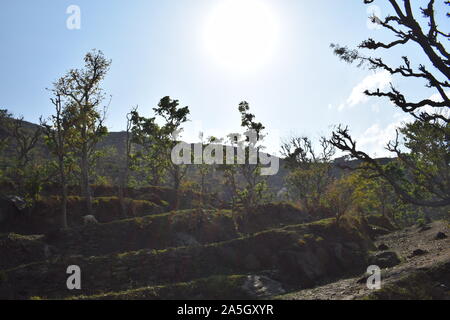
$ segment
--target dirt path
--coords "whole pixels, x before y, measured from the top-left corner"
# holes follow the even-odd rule
[[[395,251],[402,261],[399,265],[391,268],[384,269],[382,273],[382,285],[391,283],[412,272],[419,269],[429,267],[437,263],[450,260],[450,230],[448,222],[436,221],[427,226],[427,231],[417,227],[412,227],[383,236],[377,239],[376,243],[377,247],[381,244],[387,245],[390,251]],[[281,299],[288,300],[344,300],[357,299],[371,293],[364,283],[359,285],[358,281],[362,276],[342,280],[322,286],[293,293],[282,296]],[[441,240],[434,239],[439,232],[443,232],[449,237]],[[422,255],[412,256],[413,251],[419,249],[428,252]]]

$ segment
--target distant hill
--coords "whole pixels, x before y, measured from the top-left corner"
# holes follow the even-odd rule
[[[116,154],[111,158],[100,161],[100,167],[98,168],[102,175],[113,176],[117,174],[115,171],[111,172],[110,166],[111,162],[116,164],[120,161],[124,161],[122,156],[125,151],[125,146],[126,132],[123,131],[119,132],[110,132],[99,142],[97,147],[99,150],[107,148],[117,150]],[[270,189],[275,192],[277,192],[283,188],[285,179],[289,171],[286,167],[286,161],[280,158],[279,161],[279,171],[277,175],[267,177],[267,181]],[[356,168],[361,164],[361,160],[355,160],[347,161],[344,157],[335,159],[335,166],[334,175],[339,176],[341,175],[343,170],[340,166],[345,165],[345,167]],[[41,157],[46,159],[50,156],[42,138],[36,150],[36,157]],[[221,179],[222,172],[215,172],[207,179],[213,184],[221,184],[217,187],[223,187]],[[40,126],[23,120],[24,126],[32,132]],[[189,178],[198,177],[198,173],[194,165],[189,169],[188,174]],[[3,156],[6,157],[10,157],[14,149],[11,143],[6,149]],[[393,160],[390,158],[379,158],[378,160],[384,164]],[[7,133],[4,128],[0,127],[0,137],[7,135]]]

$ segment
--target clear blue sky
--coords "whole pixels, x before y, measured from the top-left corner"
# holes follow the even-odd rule
[[[341,63],[329,50],[329,43],[336,42],[354,47],[367,37],[386,39],[386,31],[372,29],[367,26],[367,6],[358,1],[257,0],[266,3],[279,27],[276,47],[271,58],[256,71],[241,73],[226,69],[215,61],[205,49],[204,29],[213,9],[225,0],[135,0],[131,1],[103,0],[90,1],[84,0],[7,0],[0,5],[0,107],[5,108],[29,121],[37,122],[40,116],[49,116],[53,111],[45,88],[71,68],[82,66],[82,56],[94,47],[101,50],[114,62],[104,84],[105,91],[113,97],[109,108],[107,124],[111,131],[124,130],[125,115],[132,106],[139,105],[142,112],[148,115],[161,98],[167,95],[180,100],[181,104],[190,106],[192,123],[188,127],[187,138],[194,139],[193,130],[200,125],[207,135],[236,131],[239,125],[238,103],[243,100],[249,101],[253,113],[266,127],[270,136],[268,142],[270,152],[278,151],[279,138],[295,134],[307,134],[314,138],[330,132],[331,126],[341,123],[348,124],[369,151],[381,155],[383,145],[392,132],[393,125],[402,118],[387,101],[361,98],[357,93],[358,85],[370,83],[387,84],[382,74],[362,81],[374,73]],[[66,8],[72,4],[81,7],[81,30],[66,29]],[[415,97],[428,97],[432,94],[419,83],[407,83],[401,88],[406,89]],[[412,50],[410,56],[414,64],[421,62],[419,52]],[[380,0],[377,4],[384,15],[389,11]]]

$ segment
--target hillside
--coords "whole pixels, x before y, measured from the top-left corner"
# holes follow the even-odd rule
[[[162,186],[128,187],[122,190],[126,207],[125,215],[121,210],[118,187],[114,184],[92,184],[93,221],[85,220],[86,210],[78,186],[70,186],[67,207],[68,228],[60,229],[60,210],[61,202],[59,186],[52,184],[45,185],[31,206],[21,210],[17,202],[21,199],[4,197],[0,199],[0,299],[274,299],[374,299],[428,297],[441,299],[448,298],[448,278],[441,276],[449,271],[450,252],[448,238],[434,239],[438,232],[449,234],[448,222],[438,221],[428,224],[424,220],[403,230],[383,214],[364,214],[356,206],[337,219],[335,208],[339,203],[333,202],[329,214],[308,212],[297,203],[267,201],[249,208],[230,208],[219,171],[206,177],[215,188],[202,195],[194,187],[184,187],[178,193],[168,185]],[[365,287],[365,271],[370,264],[382,267],[383,288],[375,293]],[[99,150],[107,148],[121,150],[125,136],[124,132],[111,132],[98,145]],[[82,273],[80,290],[68,290],[67,283],[69,266],[78,266]],[[116,164],[121,161],[117,153],[111,153],[109,157],[98,163],[96,170],[102,174],[117,175],[107,163]],[[268,179],[269,187],[276,192],[282,189],[287,170],[280,158],[280,173]],[[332,175],[341,179],[343,166],[356,168],[361,162],[335,159]],[[34,157],[49,157],[41,140]],[[189,173],[191,180],[198,176],[197,168],[192,167]],[[6,158],[15,145],[9,145],[4,154]],[[27,130],[33,131],[37,125],[26,123]],[[407,287],[408,279],[415,281],[414,288]],[[391,159],[378,159],[384,164]],[[340,197],[333,201],[343,201]]]
[[[112,151],[105,158],[100,158],[96,168],[98,173],[103,176],[112,177],[117,176],[117,165],[124,162],[123,156],[125,148],[126,132],[122,131],[120,132],[108,132],[106,136],[98,143],[97,150],[105,150]],[[289,171],[286,167],[285,159],[279,158],[279,170],[277,174],[272,176],[267,176],[267,182],[269,189],[276,194],[285,187],[285,178]],[[217,184],[223,180],[221,171],[212,170],[208,175],[210,193],[219,193],[224,198],[228,197],[228,193],[221,188],[217,188]],[[337,177],[341,176],[344,168],[357,168],[362,162],[358,160],[347,160],[343,158],[337,158],[334,162],[334,168],[331,173]],[[48,159],[50,155],[47,148],[44,143],[43,139],[40,139],[33,153],[36,158]],[[14,151],[14,142],[11,138],[8,142],[7,148],[4,152],[3,157],[7,159],[11,157]],[[188,178],[195,181],[199,177],[198,168],[195,166],[191,166],[188,171]],[[25,121],[22,122],[27,131],[32,132],[39,128],[39,125]],[[380,158],[376,160],[383,164],[393,160],[389,158]],[[7,132],[0,127],[0,138],[7,136]],[[168,182],[166,186],[172,186]]]

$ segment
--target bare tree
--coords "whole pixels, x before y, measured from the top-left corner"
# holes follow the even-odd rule
[[[283,143],[281,152],[287,164],[291,171],[287,177],[287,181],[290,191],[296,199],[297,197],[310,213],[322,214],[323,207],[322,203],[326,194],[328,187],[334,180],[332,172],[333,167],[332,158],[335,153],[335,149],[331,143],[323,136],[319,141],[319,148],[314,148],[311,140],[307,137],[293,137]]]
[[[450,87],[450,52],[443,44],[450,40],[450,34],[440,29],[434,0],[430,0],[425,8],[420,8],[420,13],[428,21],[427,25],[422,25],[417,17],[410,0],[397,1],[388,0],[395,14],[383,18],[373,16],[371,20],[390,32],[396,39],[388,43],[380,42],[370,38],[362,42],[358,48],[369,50],[387,50],[407,44],[416,45],[429,60],[415,68],[407,56],[402,56],[403,64],[398,66],[391,66],[384,62],[382,58],[366,57],[357,50],[352,50],[336,44],[331,45],[336,55],[348,63],[358,62],[358,66],[367,66],[373,70],[384,70],[394,75],[409,79],[419,79],[425,81],[425,86],[435,90],[438,99],[425,98],[419,101],[411,101],[392,84],[389,91],[384,92],[380,90],[371,91],[367,90],[365,94],[372,97],[388,98],[396,107],[412,116],[415,122],[399,129],[397,139],[387,145],[387,149],[395,154],[402,164],[408,171],[409,179],[399,179],[399,175],[393,174],[393,166],[384,166],[364,152],[358,150],[356,142],[350,135],[348,127],[339,126],[334,133],[331,141],[337,148],[348,153],[354,158],[364,161],[368,169],[387,180],[402,199],[415,205],[437,207],[450,205],[450,181],[449,174],[450,152],[448,146],[450,134],[448,111],[450,107],[449,91]],[[426,145],[434,142],[435,153],[431,157]],[[404,136],[405,145],[409,150],[408,154],[402,150],[400,135]],[[436,140],[426,141],[420,137],[430,135]],[[364,0],[365,4],[372,4],[375,0]],[[445,5],[450,5],[450,1],[445,1]],[[410,187],[420,191],[415,193]],[[424,168],[425,163],[424,158],[428,161]],[[414,181],[414,185],[407,181]],[[450,17],[447,12],[446,17]]]

